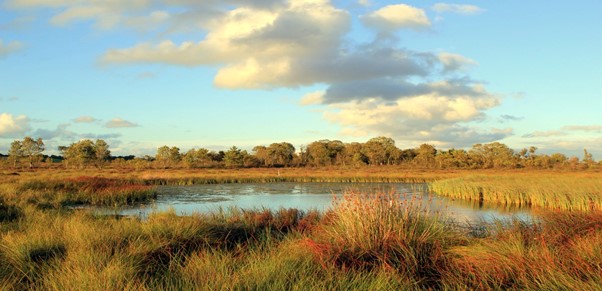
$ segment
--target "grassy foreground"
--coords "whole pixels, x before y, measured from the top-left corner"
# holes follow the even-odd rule
[[[169,212],[151,215],[147,221],[132,219],[93,216],[85,213],[38,209],[31,206],[19,209],[21,215],[3,218],[0,230],[0,290],[42,289],[56,290],[259,289],[263,290],[302,289],[353,289],[380,290],[403,289],[561,289],[592,290],[602,285],[602,212],[579,212],[545,213],[537,223],[532,224],[516,221],[469,228],[457,225],[443,214],[425,210],[420,200],[403,201],[394,193],[363,194],[349,193],[336,202],[333,210],[325,213],[299,211],[294,209],[245,211],[234,209],[212,214],[181,217]]]
[[[121,172],[113,169],[85,172],[51,170],[0,174],[0,290],[54,290],[267,289],[337,290],[360,289],[378,290],[415,289],[560,289],[595,290],[602,286],[602,213],[599,202],[601,184],[598,172],[479,172],[478,177],[467,171],[410,171],[374,168],[357,170],[349,169],[288,169]],[[257,182],[264,181],[344,181],[369,182],[432,181],[432,190],[455,197],[493,203],[539,206],[547,211],[538,213],[536,222],[528,223],[517,220],[469,226],[457,224],[443,213],[428,210],[419,199],[404,200],[395,193],[346,193],[330,212],[322,213],[283,209],[279,211],[230,209],[217,213],[180,217],[171,212],[153,214],[147,220],[95,215],[65,207],[78,204],[121,205],[145,201],[155,196],[154,185],[167,184]]]

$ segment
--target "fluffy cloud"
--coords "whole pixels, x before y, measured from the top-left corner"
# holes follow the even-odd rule
[[[0,137],[14,137],[22,135],[26,132],[30,130],[30,119],[24,115],[14,116],[8,113],[0,113]]]
[[[354,135],[358,133],[379,134],[390,136],[400,140],[410,141],[414,143],[427,142],[445,146],[453,145],[458,146],[464,146],[479,142],[499,140],[513,133],[511,129],[482,131],[464,124],[485,118],[483,111],[499,105],[499,99],[486,93],[479,97],[472,95],[442,95],[434,91],[429,94],[420,95],[409,97],[404,96],[389,101],[376,97],[329,105],[325,115],[327,119],[343,126],[343,133]]]
[[[362,17],[361,20],[368,26],[379,31],[388,32],[396,31],[396,30],[409,28],[410,29],[422,29],[430,27],[431,23],[423,10],[418,8],[403,4],[398,4],[396,5],[389,5]]]
[[[481,13],[485,10],[477,6],[461,4],[436,3],[432,8],[435,12],[440,13],[453,13],[465,15],[472,15]]]
[[[139,125],[135,123],[119,118],[114,118],[106,123],[105,126],[107,128],[125,128],[138,127]]]
[[[0,38],[0,58],[6,57],[7,56],[22,49],[23,46],[21,42],[16,41],[12,41],[7,43],[4,43]]]

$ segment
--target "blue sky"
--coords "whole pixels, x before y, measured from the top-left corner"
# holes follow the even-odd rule
[[[381,134],[395,139],[398,147],[407,148],[430,142],[440,148],[469,148],[473,143],[503,142],[516,149],[535,145],[543,152],[560,152],[581,157],[585,146],[598,160],[602,155],[601,81],[602,71],[601,1],[489,1],[455,2],[424,1],[228,0],[131,0],[5,0],[0,7],[0,152],[5,153],[11,141],[26,136],[43,137],[51,154],[57,147],[85,138],[107,140],[114,154],[153,154],[160,145],[179,146],[183,151],[196,146],[222,150],[233,145],[248,149],[256,145],[287,141],[299,146],[322,138],[362,142]]]

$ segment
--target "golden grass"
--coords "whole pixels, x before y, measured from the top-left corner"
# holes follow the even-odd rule
[[[602,210],[602,176],[599,172],[567,173],[560,174],[552,172],[527,172],[521,173],[495,175],[474,175],[457,178],[435,181],[429,184],[431,191],[439,195],[465,200],[478,201],[485,203],[562,210],[574,210],[583,211]]]
[[[484,289],[561,289],[592,290],[602,285],[602,212],[547,212],[538,214],[538,220],[530,223],[517,220],[478,226],[484,228],[483,235],[478,237],[450,222],[444,213],[438,213],[425,209],[426,202],[397,193],[347,193],[332,211],[323,214],[287,209],[278,211],[260,210],[252,211],[236,209],[215,213],[182,217],[176,215],[173,211],[153,214],[146,220],[94,216],[82,211],[70,212],[40,210],[29,205],[22,208],[22,218],[0,222],[0,284],[2,290],[26,289],[47,290],[136,290],[241,289],[268,290],[309,289],[332,290]]]

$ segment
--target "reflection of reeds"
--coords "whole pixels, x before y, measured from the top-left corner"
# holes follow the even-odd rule
[[[602,210],[602,179],[595,176],[576,176],[525,175],[521,176],[474,176],[435,181],[430,184],[431,191],[440,195],[467,200],[506,205],[537,207],[549,209],[589,211],[596,210]]]

